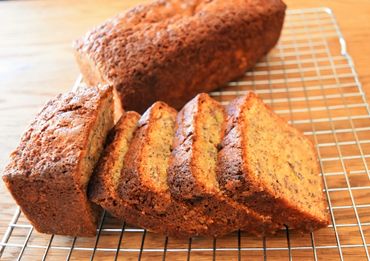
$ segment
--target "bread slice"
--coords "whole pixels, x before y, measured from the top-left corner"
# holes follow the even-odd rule
[[[22,211],[30,221],[37,231],[62,235],[79,236],[95,236],[100,207],[89,202],[87,196],[87,186],[94,167],[100,156],[108,132],[113,126],[113,96],[111,87],[81,87],[75,92],[71,92],[58,96],[50,101],[46,105],[37,116],[23,136],[19,145],[10,157],[10,162],[4,171],[3,180]]]
[[[177,112],[166,104],[162,102],[155,102],[144,114],[139,121],[138,127],[125,158],[125,168],[123,168],[120,179],[118,190],[120,197],[144,215],[156,217],[161,225],[154,229],[147,226],[151,224],[140,224],[143,228],[148,228],[153,231],[168,235],[179,237],[183,237],[201,235],[207,235],[208,229],[206,217],[199,214],[196,209],[190,208],[183,202],[174,200],[169,192],[167,182],[167,170],[171,149]]]
[[[198,95],[186,105],[180,112],[177,117],[176,132],[170,164],[168,171],[168,181],[171,192],[174,197],[180,200],[187,200],[192,207],[196,208],[199,212],[209,216],[213,221],[210,229],[220,233],[222,228],[231,231],[242,229],[254,234],[261,235],[274,232],[278,229],[278,225],[271,222],[271,217],[261,215],[226,196],[220,191],[216,175],[216,170],[218,150],[222,140],[226,119],[226,115],[224,107],[204,93]]]
[[[124,166],[124,158],[129,147],[131,141],[135,132],[140,115],[135,112],[125,112],[110,133],[108,137],[104,151],[95,169],[89,185],[89,196],[90,200],[101,206],[109,212],[118,217],[122,216],[119,211],[124,211],[124,208],[115,206],[122,205],[121,200],[118,196],[117,190],[118,184],[122,169]]]
[[[228,107],[228,122],[226,135],[223,141],[221,150],[219,154],[218,179],[221,186],[226,192],[231,197],[260,213],[271,216],[275,222],[304,231],[308,231],[327,226],[329,221],[326,202],[323,192],[323,185],[321,180],[317,156],[312,143],[296,129],[290,126],[282,119],[271,111],[253,92],[232,102]]]
[[[130,224],[147,228],[148,230],[157,232],[159,227],[163,226],[163,221],[150,215],[146,215],[129,204],[123,199],[117,193],[120,176],[125,164],[125,157],[137,126],[140,115],[135,112],[125,112],[110,133],[107,140],[105,148],[92,176],[89,185],[89,199],[93,202],[100,206],[118,219],[123,220]]]
[[[203,93],[198,95],[188,103],[184,107],[179,113],[177,117],[176,133],[174,141],[170,167],[168,173],[168,180],[171,192],[173,196],[183,199],[191,199],[214,195],[218,190],[218,182],[215,174],[217,158],[218,148],[222,140],[223,131],[225,120],[225,110],[218,102],[212,99],[207,94]]]
[[[174,131],[175,120],[177,112],[173,109],[164,103],[157,102],[150,108],[145,113],[139,121],[138,128],[126,158],[126,168],[123,169],[124,173],[121,177],[121,184],[119,188],[121,195],[126,201],[134,203],[144,210],[154,211],[163,213],[171,203],[171,198],[168,192],[166,168],[171,151],[171,147]]]

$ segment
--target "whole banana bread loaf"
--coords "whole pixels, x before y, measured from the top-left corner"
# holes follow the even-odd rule
[[[10,157],[10,162],[5,169],[3,180],[22,211],[30,221],[37,231],[45,233],[74,236],[95,236],[100,211],[100,207],[89,202],[87,196],[87,186],[94,167],[100,156],[108,132],[113,126],[113,102],[112,87],[81,87],[76,91],[60,95],[48,102],[32,123],[22,137],[19,145]]]
[[[87,84],[94,85],[100,82],[112,84],[116,89],[125,109],[143,112],[155,101],[161,100],[178,109],[197,94],[201,92],[208,92],[240,76],[249,69],[277,43],[283,24],[286,5],[280,0],[157,0],[145,5],[140,5],[109,20],[91,31],[84,37],[74,43],[76,60]]]
[[[218,170],[218,178],[221,188],[231,197],[250,208],[262,214],[271,216],[274,222],[286,225],[290,228],[305,231],[311,231],[328,225],[329,219],[326,200],[323,191],[323,185],[316,153],[312,143],[296,129],[292,127],[264,104],[253,92],[233,101],[228,107],[228,125],[219,155]]]

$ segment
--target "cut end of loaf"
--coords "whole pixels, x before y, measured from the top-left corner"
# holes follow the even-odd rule
[[[113,128],[113,96],[111,95],[109,99],[103,100],[101,106],[95,125],[91,127],[91,131],[87,145],[87,149],[81,164],[81,183],[84,184],[85,189],[86,189],[92,173],[95,166],[99,158],[104,146],[105,140],[109,131]]]

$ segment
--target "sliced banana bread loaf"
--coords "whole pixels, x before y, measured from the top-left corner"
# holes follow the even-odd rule
[[[76,58],[85,80],[88,84],[96,84],[100,82],[106,82],[114,85],[118,91],[125,109],[143,112],[156,101],[161,100],[179,109],[189,100],[200,92],[207,92],[241,75],[249,69],[277,43],[282,28],[286,5],[280,0],[166,0],[156,0],[144,5],[140,5],[109,20],[94,29],[79,40],[75,42]]]
[[[228,107],[228,121],[226,135],[223,141],[221,151],[219,152],[218,179],[221,186],[226,192],[231,197],[260,213],[272,216],[274,222],[287,225],[292,228],[308,231],[322,227],[327,226],[329,221],[326,200],[323,193],[323,186],[316,153],[312,143],[296,129],[288,125],[285,121],[275,114],[253,93],[249,94],[232,102]]]
[[[176,132],[170,164],[168,171],[168,181],[170,190],[173,196],[178,199],[187,201],[190,207],[196,208],[201,213],[210,217],[213,221],[210,230],[214,230],[220,232],[222,227],[229,231],[234,231],[240,229],[259,235],[273,232],[279,227],[272,223],[270,217],[261,215],[226,196],[220,191],[216,175],[216,169],[218,150],[223,137],[226,120],[226,116],[224,107],[204,93],[198,95],[188,103],[184,107],[178,114],[176,123]]]
[[[5,169],[3,180],[23,212],[38,232],[75,236],[95,236],[100,207],[89,202],[87,196],[87,186],[94,167],[100,156],[108,132],[113,126],[113,100],[111,87],[81,87],[77,91],[60,95],[48,102],[32,123],[21,139],[20,144],[10,157],[10,162]]]

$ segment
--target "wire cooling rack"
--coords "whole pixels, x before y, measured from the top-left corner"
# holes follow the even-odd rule
[[[224,104],[249,90],[253,90],[279,114],[305,133],[316,145],[319,157],[332,224],[327,228],[305,235],[301,235],[287,229],[272,237],[260,238],[253,237],[244,232],[235,233],[219,239],[195,238],[184,240],[169,238],[147,232],[116,220],[104,213],[96,238],[78,238],[39,234],[32,228],[19,210],[16,211],[0,244],[0,256],[5,260],[125,260],[329,260],[369,260],[370,232],[370,174],[369,170],[370,156],[370,111],[351,59],[346,50],[346,44],[330,9],[314,9],[288,10],[282,37],[277,47],[239,82],[232,82],[218,91],[210,94]],[[82,83],[79,79],[77,85]]]

